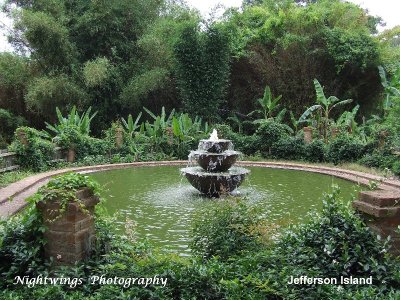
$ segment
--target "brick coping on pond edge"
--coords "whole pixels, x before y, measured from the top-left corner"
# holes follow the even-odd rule
[[[0,217],[7,217],[16,213],[27,205],[25,199],[35,193],[39,187],[47,183],[52,177],[70,172],[89,173],[108,170],[133,167],[148,166],[187,165],[187,161],[155,161],[150,162],[141,162],[114,164],[99,165],[93,166],[77,167],[55,170],[34,175],[23,179],[0,189]],[[367,185],[371,181],[377,181],[379,189],[384,190],[390,190],[400,192],[400,180],[394,179],[389,179],[379,176],[361,172],[348,170],[337,168],[303,164],[297,163],[275,162],[264,161],[260,162],[242,161],[236,165],[245,166],[249,166],[306,171],[328,175],[344,179],[363,185]]]

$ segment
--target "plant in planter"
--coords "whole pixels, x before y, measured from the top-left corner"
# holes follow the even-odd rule
[[[318,129],[320,129],[320,132],[326,143],[327,142],[328,132],[329,126],[332,121],[330,118],[330,114],[332,110],[336,107],[345,105],[351,103],[353,99],[341,100],[334,96],[329,96],[328,98],[325,96],[323,88],[316,78],[314,81],[314,85],[315,87],[317,104],[310,107],[303,113],[298,122],[304,122],[315,112],[317,112],[316,116],[318,123]]]
[[[71,125],[68,127],[63,128],[63,130],[60,134],[53,138],[53,141],[58,145],[64,149],[68,151],[67,157],[67,161],[70,162],[75,162],[76,150],[78,146],[79,145],[83,143],[83,138],[79,131],[75,125]]]
[[[80,144],[84,144],[84,138],[89,136],[90,130],[90,125],[92,120],[98,112],[91,114],[91,107],[80,116],[77,111],[75,105],[71,110],[67,117],[63,117],[63,116],[59,108],[56,108],[58,123],[53,125],[46,122],[46,127],[48,130],[56,135],[53,140],[57,144],[68,151],[67,160],[69,162],[75,162],[76,151]]]

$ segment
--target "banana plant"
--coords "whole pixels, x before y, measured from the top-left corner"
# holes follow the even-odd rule
[[[232,121],[236,126],[237,124],[238,132],[239,133],[243,132],[242,131],[243,124],[240,118],[235,114],[234,114],[226,119]]]
[[[292,111],[290,111],[290,118],[292,125],[294,129],[294,132],[296,135],[298,131],[298,127],[300,123],[298,119],[296,119]]]
[[[72,126],[76,127],[81,134],[85,135],[89,135],[90,131],[90,126],[92,119],[96,116],[97,112],[96,112],[91,115],[91,107],[89,107],[80,117],[75,105],[74,105],[69,114],[65,118],[62,114],[59,108],[56,106],[56,111],[58,123],[52,125],[46,122],[46,128],[52,132],[56,135],[60,135],[68,127],[72,127]]]
[[[135,131],[140,128],[139,121],[142,115],[142,113],[141,111],[135,120],[134,122],[131,114],[128,115],[128,117],[127,121],[123,118],[121,118],[122,123],[126,132],[132,137]]]
[[[336,107],[345,105],[351,103],[352,99],[341,100],[334,96],[330,96],[327,98],[324,93],[323,88],[317,79],[314,79],[314,83],[316,94],[316,102],[318,103],[310,107],[303,113],[299,119],[299,123],[301,123],[309,121],[309,116],[316,112],[320,117],[317,125],[320,129],[325,141],[327,142],[328,131],[329,125],[331,121],[330,116],[331,111]]]
[[[396,72],[390,81],[387,79],[385,70],[382,66],[378,66],[379,74],[381,79],[381,83],[384,88],[385,98],[383,106],[385,114],[386,115],[389,109],[394,105],[393,98],[395,98],[400,97],[400,68],[398,68]]]
[[[154,121],[153,126],[157,121],[157,125],[161,130],[165,130],[167,127],[171,127],[172,125],[172,119],[175,113],[175,109],[172,110],[168,117],[167,117],[165,109],[165,107],[163,106],[161,111],[161,115],[157,116],[148,109],[145,107],[142,108],[152,117]]]
[[[254,123],[258,123],[262,122],[271,118],[273,113],[279,106],[279,102],[282,98],[282,95],[276,96],[278,97],[273,97],[270,87],[267,85],[264,91],[264,93],[263,98],[261,98],[257,99],[257,103],[261,106],[261,109],[258,109],[253,111],[248,114],[248,116],[252,116],[253,114],[257,113],[263,116],[263,119],[258,119],[254,121]],[[278,115],[282,115],[282,111],[278,114]],[[286,112],[284,110],[283,114]]]
[[[345,127],[349,132],[350,133],[354,132],[357,128],[357,123],[355,120],[355,118],[359,109],[359,107],[361,106],[357,105],[351,110],[353,111],[347,111],[343,112],[336,122],[336,125],[339,127]]]
[[[172,128],[174,136],[178,138],[181,141],[193,140],[193,135],[200,133],[206,132],[207,134],[208,129],[208,125],[209,124],[205,123],[204,130],[202,130],[202,119],[197,116],[192,120],[188,114],[182,113],[178,117],[174,116],[172,119]]]

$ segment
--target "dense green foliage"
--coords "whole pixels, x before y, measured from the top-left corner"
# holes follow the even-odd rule
[[[0,272],[2,276],[0,295],[2,299],[23,299],[27,297],[38,299],[107,299],[116,297],[138,299],[380,299],[398,299],[400,263],[386,253],[388,244],[376,238],[347,205],[343,205],[336,191],[325,197],[322,213],[314,216],[309,223],[288,228],[277,234],[276,226],[268,221],[268,216],[260,215],[248,199],[226,199],[216,204],[217,209],[209,208],[198,215],[193,228],[195,250],[192,257],[183,259],[172,255],[161,255],[154,252],[149,244],[136,240],[134,232],[127,221],[124,233],[117,235],[113,229],[115,225],[113,219],[105,216],[100,206],[96,210],[96,229],[97,241],[91,258],[72,267],[51,269],[52,262],[43,260],[43,245],[46,241],[41,237],[44,229],[36,209],[32,206],[22,214],[0,223]],[[289,277],[303,275],[338,278],[342,276],[373,277],[372,285],[288,285]],[[100,274],[108,278],[119,277],[152,277],[156,275],[167,278],[166,287],[151,285],[146,288],[136,285],[129,286],[89,284],[86,278]],[[71,288],[67,285],[37,285],[33,288],[12,284],[16,275],[84,278],[83,283]],[[48,187],[72,191],[82,186],[94,184],[82,176],[71,174],[55,179]]]
[[[26,121],[23,117],[19,116],[18,117],[14,115],[7,110],[3,109],[0,109],[0,129],[1,127],[0,136],[0,147],[2,148],[6,148],[7,144],[7,142],[11,140],[14,132],[18,127],[23,126],[26,122]]]
[[[36,171],[42,171],[47,168],[53,159],[55,151],[55,145],[48,140],[48,134],[29,127],[21,127],[16,130],[15,134],[15,138],[9,149],[17,154],[17,164],[23,168],[27,168]],[[22,140],[26,139],[27,144],[23,144]]]

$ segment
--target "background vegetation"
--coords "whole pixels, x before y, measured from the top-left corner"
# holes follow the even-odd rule
[[[93,133],[98,136],[113,121],[130,114],[137,115],[144,105],[155,113],[164,106],[170,112],[173,108],[214,121],[222,121],[231,116],[245,119],[245,115],[255,109],[256,99],[263,95],[265,86],[269,85],[274,95],[282,95],[281,104],[297,117],[314,102],[313,79],[317,78],[325,88],[327,93],[342,99],[353,99],[355,104],[361,104],[358,119],[383,111],[383,100],[378,67],[382,64],[391,78],[397,68],[399,56],[398,28],[376,35],[376,26],[381,20],[368,15],[366,11],[353,4],[340,1],[317,0],[301,5],[295,1],[286,0],[244,1],[243,10],[229,9],[218,22],[202,20],[199,14],[178,1],[143,0],[93,1],[16,1],[8,0],[2,9],[14,19],[14,27],[8,37],[17,52],[0,54],[0,108],[8,112],[0,114],[0,121],[8,124],[1,129],[2,138],[9,142],[9,128],[16,128],[21,122],[8,123],[9,114],[29,120],[25,124],[42,129],[44,121],[55,122],[54,110],[58,106],[64,114],[76,105],[81,112],[90,106],[99,113]],[[289,117],[285,116],[284,122],[289,122]]]

